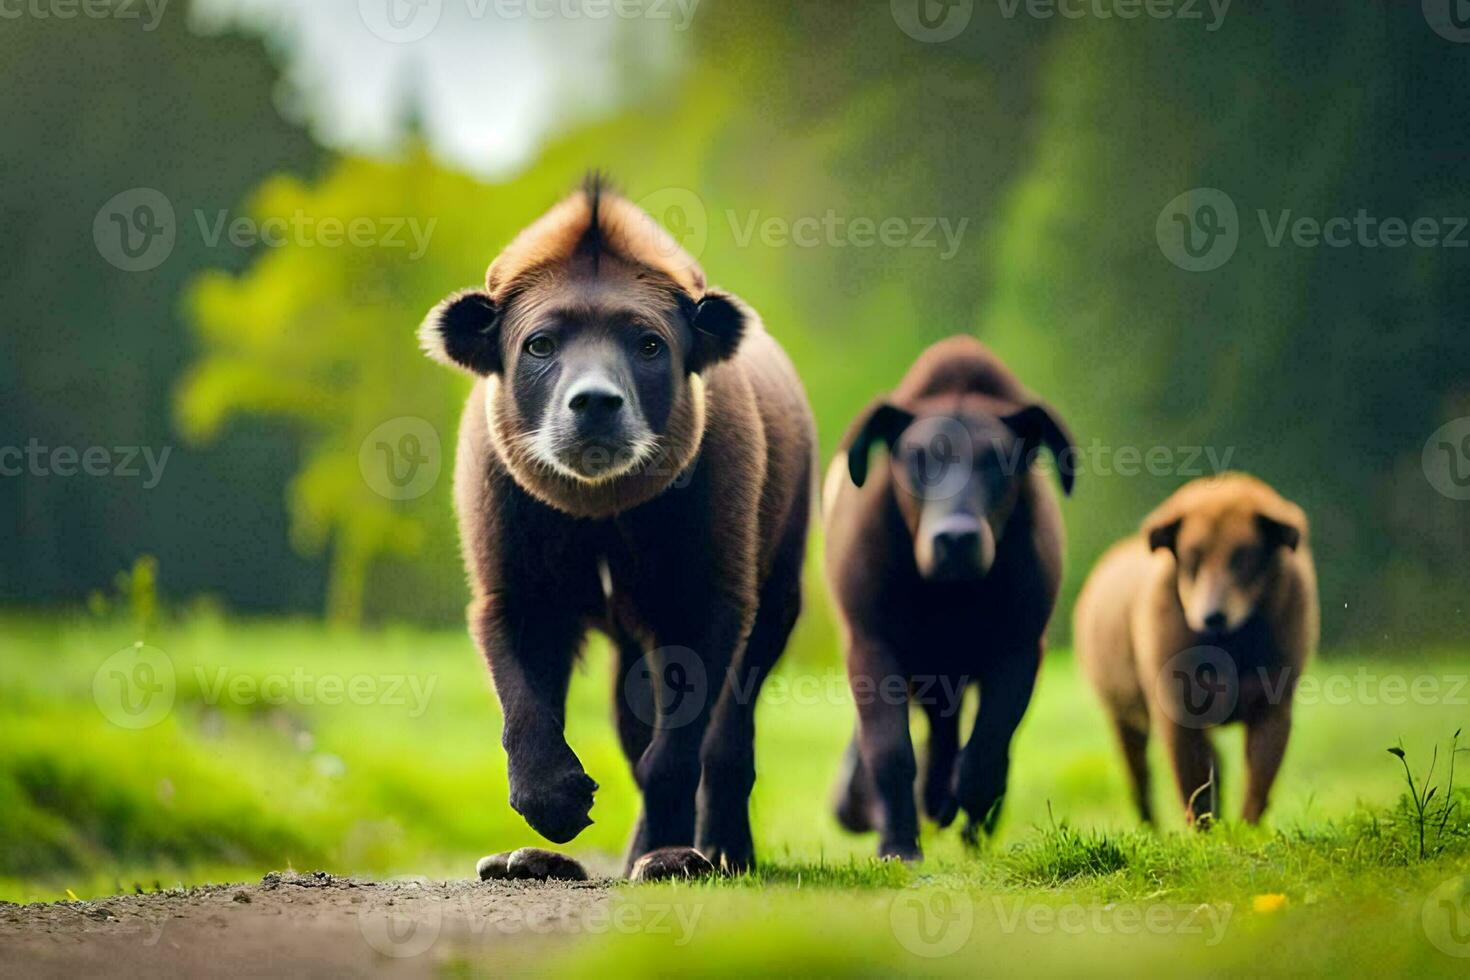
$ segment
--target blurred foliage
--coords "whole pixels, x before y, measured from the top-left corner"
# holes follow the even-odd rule
[[[519,176],[488,185],[451,172],[410,142],[396,160],[335,159],[321,174],[294,153],[300,138],[250,114],[270,85],[264,72],[229,75],[201,64],[190,73],[227,90],[197,127],[183,110],[156,123],[175,136],[161,147],[249,143],[256,154],[233,169],[254,174],[208,200],[256,217],[411,219],[434,230],[422,258],[407,249],[287,246],[174,257],[164,278],[101,271],[103,282],[154,293],[147,308],[79,281],[66,294],[63,330],[119,319],[118,348],[136,355],[150,336],[164,378],[178,378],[173,416],[192,447],[175,466],[227,467],[234,440],[269,432],[272,450],[248,482],[171,472],[168,517],[149,499],[146,529],[118,520],[51,535],[71,564],[31,586],[6,563],[7,577],[27,599],[83,594],[85,540],[159,554],[169,587],[290,609],[324,604],[334,617],[456,619],[465,597],[450,514],[448,458],[465,381],[434,368],[415,351],[412,328],[444,293],[479,281],[498,248],[595,166],[609,170],[634,200],[674,187],[692,192],[702,205],[709,278],[752,301],[803,372],[827,453],[853,414],[936,338],[976,331],[1068,418],[1083,448],[1205,447],[1270,481],[1312,514],[1328,642],[1401,646],[1411,638],[1463,636],[1470,526],[1464,505],[1437,494],[1419,467],[1424,439],[1445,420],[1470,412],[1470,287],[1463,249],[1270,248],[1256,215],[1439,217],[1470,214],[1462,172],[1470,151],[1470,106],[1461,51],[1428,29],[1417,5],[1362,5],[1326,14],[1238,0],[1216,31],[1197,21],[1008,18],[996,5],[977,5],[970,28],[947,44],[920,44],[896,28],[887,3],[703,3],[687,36],[680,84],[643,87],[619,115],[590,122],[569,104],[566,127]],[[1121,476],[1084,463],[1076,498],[1066,504],[1071,560],[1055,632],[1065,638],[1071,599],[1091,560],[1189,474]],[[1183,190],[1221,187],[1240,207],[1241,243],[1231,262],[1209,274],[1184,272],[1165,260],[1154,237],[1159,209]],[[428,495],[399,503],[374,493],[357,470],[362,439],[380,423],[406,415],[427,419],[440,435],[445,467]],[[952,257],[940,247],[780,246],[745,237],[752,223],[828,216],[943,220],[965,228]],[[28,394],[84,368],[97,376],[68,417],[27,398],[26,434],[113,404],[117,361],[80,341],[25,375]],[[287,501],[293,545],[330,570],[324,600],[280,553],[280,501]],[[181,64],[237,41],[182,38],[167,57]],[[45,104],[64,114],[90,83],[57,78]],[[154,157],[197,177],[202,164],[173,149]],[[182,313],[195,325],[191,341],[155,327]],[[155,409],[126,429],[164,434],[168,420]],[[32,268],[27,295],[61,301]],[[102,192],[68,221],[84,229]],[[185,276],[182,303],[158,312]],[[108,188],[150,182],[114,176]],[[219,556],[206,574],[197,552]]]
[[[210,447],[178,452],[171,408],[173,386],[194,353],[178,298],[186,283],[205,268],[240,271],[253,260],[248,250],[209,246],[198,231],[194,214],[233,208],[274,171],[314,176],[324,156],[303,133],[283,122],[271,96],[277,73],[260,42],[236,36],[202,38],[190,32],[182,5],[170,5],[153,30],[111,18],[8,16],[0,24],[0,210],[4,231],[0,243],[0,447],[145,447],[157,455],[169,452],[161,481],[149,489],[139,477],[23,474],[0,481],[0,601],[75,604],[95,590],[111,588],[113,573],[143,554],[157,555],[166,584],[178,594],[218,593],[243,610],[320,609],[324,574],[290,548],[280,490],[297,467],[296,443],[289,428],[245,418]],[[128,273],[106,262],[93,241],[93,218],[111,197],[138,186],[156,189],[171,201],[179,228],[168,260],[148,272]]]

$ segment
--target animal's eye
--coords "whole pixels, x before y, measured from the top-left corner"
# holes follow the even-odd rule
[[[1201,554],[1197,551],[1189,551],[1184,557],[1182,563],[1182,568],[1186,576],[1192,578],[1198,570],[1201,560]]]
[[[658,357],[665,349],[664,341],[658,336],[654,334],[647,334],[639,341],[638,354],[643,360],[652,360]]]
[[[1235,550],[1230,559],[1232,570],[1238,577],[1248,577],[1254,570],[1259,559],[1259,554],[1256,549],[1249,547],[1243,547]]]
[[[555,352],[556,346],[551,338],[543,334],[532,337],[526,344],[524,350],[530,355],[537,358],[548,358]]]

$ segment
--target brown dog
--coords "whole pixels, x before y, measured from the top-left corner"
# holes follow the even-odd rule
[[[880,856],[920,857],[915,786],[917,769],[909,731],[909,702],[922,706],[931,730],[922,793],[926,813],[946,827],[961,808],[967,813],[966,842],[993,828],[1007,781],[1011,737],[1029,704],[1042,654],[1043,635],[1055,602],[1062,569],[1063,529],[1055,494],[1029,463],[1042,446],[1055,454],[1064,489],[1071,492],[1073,441],[1051,410],[1033,398],[990,351],[974,338],[960,336],[940,341],[922,354],[892,394],[873,403],[852,426],[827,477],[824,496],[827,575],[842,618],[849,676],[858,710],[858,728],[837,794],[837,819],[855,833],[878,828]],[[959,714],[964,691],[975,683],[981,690],[981,707],[967,743],[960,749]],[[889,447],[888,465],[868,471],[873,443]]]
[[[455,483],[462,541],[474,596],[468,612],[471,632],[489,664],[503,709],[511,804],[539,834],[565,843],[587,826],[596,787],[563,737],[564,705],[573,661],[589,626],[608,632],[617,647],[616,717],[620,738],[643,794],[644,808],[627,857],[636,877],[709,867],[694,845],[717,866],[738,871],[754,861],[747,802],[754,780],[754,709],[760,686],[784,647],[800,608],[800,572],[813,488],[815,426],[794,367],[748,306],[707,285],[700,267],[646,214],[594,181],[525,230],[490,266],[486,288],[453,295],[431,312],[420,332],[430,357],[477,376],[461,424]],[[661,852],[656,870],[633,868],[640,856]]]
[[[1100,559],[1083,588],[1074,613],[1077,656],[1113,721],[1129,772],[1135,802],[1143,821],[1152,820],[1146,750],[1151,722],[1164,741],[1189,822],[1218,815],[1219,769],[1207,730],[1228,722],[1244,722],[1247,786],[1242,818],[1253,824],[1260,820],[1288,742],[1294,687],[1317,642],[1319,615],[1315,571],[1307,539],[1307,520],[1302,510],[1253,477],[1233,473],[1187,483],[1143,522],[1142,532],[1117,544]]]

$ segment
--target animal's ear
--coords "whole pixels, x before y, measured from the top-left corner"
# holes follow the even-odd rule
[[[1150,549],[1154,551],[1166,549],[1177,554],[1176,548],[1178,536],[1183,519],[1183,515],[1176,506],[1166,503],[1147,517],[1143,523],[1142,529]]]
[[[421,347],[430,358],[444,365],[478,375],[490,375],[501,371],[499,335],[500,318],[498,308],[489,294],[482,290],[471,289],[452,294],[432,309],[421,324],[418,333]]]
[[[1021,439],[1026,459],[1030,453],[1043,446],[1050,451],[1055,461],[1059,479],[1065,494],[1071,495],[1075,481],[1077,452],[1072,436],[1053,410],[1043,403],[1034,403],[1000,420]]]
[[[855,485],[861,487],[866,480],[870,450],[874,442],[881,442],[891,449],[896,444],[903,432],[914,420],[913,414],[883,401],[879,401],[867,409],[858,423],[848,451],[848,468],[850,477]]]
[[[1284,506],[1271,508],[1269,512],[1257,513],[1257,522],[1268,548],[1283,547],[1290,551],[1297,549],[1306,533],[1306,520],[1304,512],[1294,505],[1282,501]]]
[[[686,363],[691,371],[699,372],[733,355],[743,338],[751,311],[738,297],[717,289],[709,289],[699,301],[693,303],[690,318],[695,342]]]

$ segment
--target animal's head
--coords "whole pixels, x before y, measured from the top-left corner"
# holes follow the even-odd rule
[[[1076,451],[1064,426],[1046,405],[1034,404],[1000,415],[989,413],[969,399],[949,399],[944,407],[930,404],[910,410],[880,400],[861,418],[848,453],[848,471],[855,485],[862,487],[868,478],[870,450],[875,443],[886,445],[894,497],[912,538],[916,566],[925,580],[954,582],[979,581],[989,572],[1019,499],[1034,456],[1044,447],[1055,457],[1064,492],[1071,493],[1074,477],[1069,457]]]
[[[421,345],[432,359],[487,379],[486,406],[497,450],[517,481],[546,502],[582,516],[600,516],[645,500],[666,488],[695,457],[702,439],[705,407],[701,373],[735,352],[752,314],[736,297],[706,287],[703,272],[663,228],[635,205],[609,191],[595,178],[526,229],[490,265],[485,288],[455,293],[432,310],[420,328]]]
[[[1194,481],[1180,489],[1143,522],[1143,531],[1152,550],[1165,550],[1174,555],[1178,597],[1189,629],[1207,639],[1219,639],[1240,628],[1252,616],[1272,584],[1284,555],[1300,547],[1307,535],[1307,520],[1303,511],[1262,482],[1246,475],[1233,473]]]

